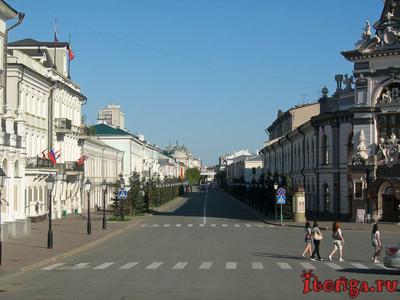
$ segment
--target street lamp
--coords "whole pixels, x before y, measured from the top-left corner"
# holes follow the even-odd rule
[[[276,181],[274,181],[274,184],[273,184],[275,192],[274,195],[275,211],[275,223],[277,220],[277,204],[276,193],[279,186],[278,187],[278,182]]]
[[[104,231],[106,229],[106,225],[105,208],[105,201],[107,189],[107,183],[105,179],[104,179],[102,183],[103,199],[103,224],[102,222],[103,227],[102,227]]]
[[[88,177],[85,182],[85,188],[87,192],[87,215],[88,213],[87,220],[87,234],[90,235],[91,233],[91,227],[90,210],[90,196],[91,186],[91,182]]]
[[[55,181],[54,176],[50,174],[47,178],[46,180],[46,184],[48,193],[49,211],[49,223],[48,232],[47,247],[48,249],[52,249],[53,247],[53,241],[52,222],[52,193],[54,186]]]
[[[1,193],[2,189],[4,188],[6,175],[3,169],[1,167],[0,170],[0,266],[2,263],[2,243],[1,226],[1,210],[2,206]]]

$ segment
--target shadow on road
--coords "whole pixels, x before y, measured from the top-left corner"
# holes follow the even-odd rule
[[[301,260],[305,260],[305,258],[300,256],[292,255],[288,254],[284,254],[268,253],[254,253],[253,252],[254,256],[263,257],[277,258],[284,259],[290,259]]]
[[[207,196],[206,207],[206,217],[210,218],[231,219],[247,221],[256,221],[260,219],[253,215],[239,204],[228,197],[225,192],[218,188],[210,188]],[[156,211],[152,211],[153,215],[170,216],[196,217],[203,218],[204,214],[204,206],[205,192],[193,192],[184,194],[188,199],[185,203],[173,211],[166,211],[162,212]]]
[[[347,268],[343,268],[345,269],[337,270],[339,272],[351,273],[362,274],[386,275],[388,276],[395,275],[400,275],[400,270],[390,269],[365,269]]]

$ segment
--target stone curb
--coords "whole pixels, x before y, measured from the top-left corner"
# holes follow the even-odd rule
[[[68,251],[57,255],[29,265],[21,268],[20,270],[13,273],[9,275],[3,276],[0,279],[0,283],[14,278],[24,274],[33,270],[49,264],[53,262],[76,254],[92,248],[112,238],[113,237],[118,235],[131,228],[137,226],[135,225],[140,224],[141,220],[136,220],[127,226],[107,235],[74,249],[68,250]]]

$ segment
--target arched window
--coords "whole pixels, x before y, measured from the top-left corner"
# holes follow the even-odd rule
[[[321,164],[326,165],[329,163],[329,154],[328,143],[328,139],[326,135],[323,135],[322,140],[322,144],[321,148],[322,152],[322,157]]]
[[[8,163],[7,159],[4,159],[3,161],[2,168],[6,175],[7,177],[8,173]]]

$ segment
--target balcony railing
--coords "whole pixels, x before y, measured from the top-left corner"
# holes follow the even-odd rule
[[[72,129],[72,123],[70,119],[64,118],[56,118],[55,121],[55,125],[56,131],[60,132],[64,132],[69,131]]]
[[[78,165],[77,162],[73,161],[67,161],[69,162],[65,162],[65,167],[66,171],[70,171],[83,172],[84,170],[84,165]]]
[[[28,157],[30,158],[26,158],[26,168],[30,169],[43,168],[54,168],[54,167],[51,161],[40,157]]]

